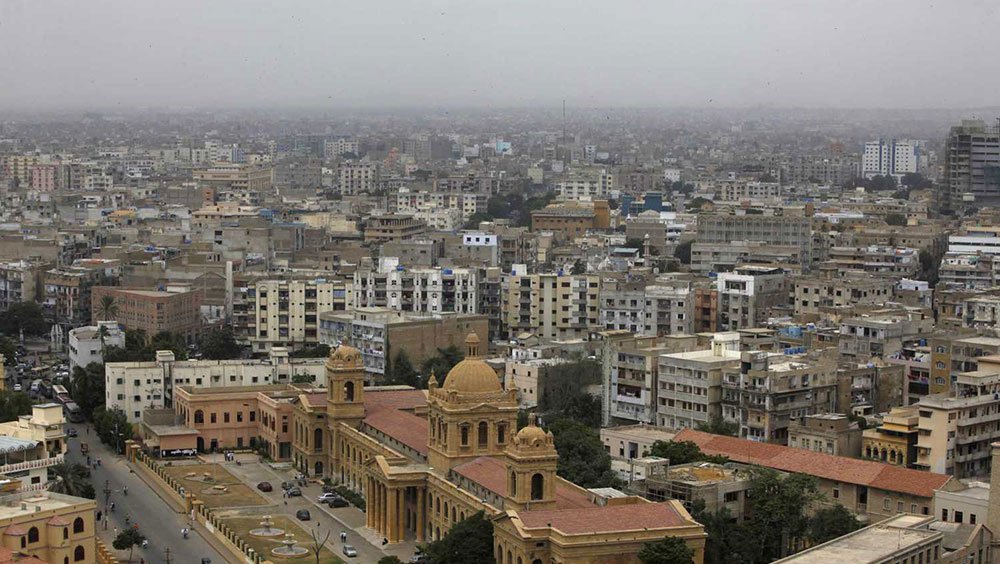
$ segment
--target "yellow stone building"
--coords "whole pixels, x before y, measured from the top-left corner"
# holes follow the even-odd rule
[[[97,562],[95,528],[95,501],[51,492],[23,492],[0,497],[0,535],[2,547],[14,553],[27,554],[52,564],[92,564]]]
[[[654,503],[638,497],[605,497],[556,476],[558,458],[552,435],[532,424],[516,432],[518,404],[515,389],[503,389],[496,375],[480,356],[478,338],[473,334],[466,340],[467,357],[450,371],[440,386],[432,374],[427,391],[396,387],[364,389],[361,351],[342,345],[332,352],[326,363],[328,390],[324,431],[315,394],[301,396],[296,406],[294,450],[299,468],[315,474],[325,466],[327,474],[366,497],[367,525],[391,543],[413,540],[420,542],[440,539],[456,523],[482,510],[493,521],[495,558],[499,564],[634,563],[643,544],[670,536],[682,537],[694,551],[696,564],[702,564],[706,533],[676,500]],[[326,453],[326,462],[317,459],[317,450]]]

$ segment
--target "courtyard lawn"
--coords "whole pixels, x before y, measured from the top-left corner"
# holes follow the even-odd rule
[[[282,546],[283,536],[269,538],[252,536],[249,531],[260,527],[261,517],[247,517],[227,518],[222,520],[228,525],[245,541],[249,543],[253,549],[263,555],[265,559],[275,562],[292,562],[315,563],[314,543],[311,535],[291,519],[281,515],[274,515],[272,519],[272,527],[282,529],[287,533],[292,533],[297,546],[310,550],[308,554],[299,558],[289,559],[282,558],[271,554],[271,549]],[[340,564],[344,562],[325,546],[320,553],[319,564]],[[337,533],[332,533],[328,542],[334,542],[338,540]],[[323,540],[322,535],[319,540]]]
[[[163,467],[169,475],[175,479],[188,491],[196,495],[199,500],[203,501],[208,508],[222,508],[265,505],[272,504],[269,500],[260,495],[251,487],[244,484],[224,468],[217,464],[193,464]],[[210,481],[202,480],[206,472],[212,477]],[[192,479],[187,476],[194,472],[197,479]],[[224,492],[220,489],[219,487],[225,488]]]

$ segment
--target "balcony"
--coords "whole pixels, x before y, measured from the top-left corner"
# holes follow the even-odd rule
[[[7,474],[35,469],[47,468],[64,462],[64,454],[58,454],[58,455],[47,458],[16,463],[13,463],[0,466],[0,474]]]

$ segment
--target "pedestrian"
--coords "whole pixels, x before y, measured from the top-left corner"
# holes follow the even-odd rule
[[[116,527],[114,528],[113,529],[113,535],[116,539],[118,535],[118,528]]]
[[[110,510],[113,512],[115,509],[115,502],[111,502],[110,506]]]
[[[127,496],[128,494],[128,490],[127,486],[123,486],[123,494]]]
[[[346,531],[342,531],[340,534],[340,536],[342,543],[346,543],[347,538],[347,534]]]

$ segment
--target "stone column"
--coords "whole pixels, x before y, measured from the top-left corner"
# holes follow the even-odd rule
[[[405,487],[397,489],[397,498],[398,502],[397,511],[397,527],[398,539],[401,543],[405,540],[406,534],[405,520],[406,508],[405,498],[406,488]]]
[[[370,494],[366,498],[366,527],[373,528],[373,515],[374,513],[373,500]],[[373,478],[369,477],[366,482],[367,490],[369,492],[371,491],[370,485]]]
[[[418,488],[415,489],[417,493],[416,516],[416,524],[415,528],[416,534],[416,542],[424,542],[425,514],[425,505],[427,493],[425,488]]]
[[[379,531],[382,536],[387,537],[387,529],[388,521],[387,517],[388,511],[387,488],[384,484],[380,484],[379,488],[380,490],[380,524]]]

